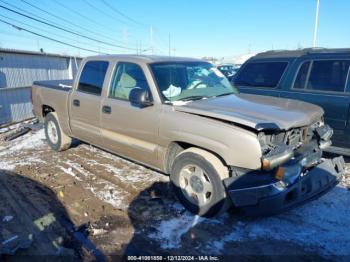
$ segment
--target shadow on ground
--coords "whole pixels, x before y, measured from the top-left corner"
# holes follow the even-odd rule
[[[0,170],[0,257],[0,261],[87,261],[96,259],[92,256],[82,251],[82,243],[76,239],[77,233],[65,209],[54,192],[50,189],[35,181],[13,172]]]

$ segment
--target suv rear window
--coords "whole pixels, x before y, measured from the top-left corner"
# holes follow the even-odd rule
[[[289,62],[248,62],[238,73],[237,77],[235,78],[234,83],[237,86],[265,87],[272,88],[277,86]]]
[[[299,71],[294,84],[293,88],[312,90],[329,91],[340,92],[344,92],[349,70],[350,60],[318,60],[320,61],[306,62],[301,66]],[[306,75],[309,70],[310,70],[308,78]],[[309,67],[311,63],[311,71]]]
[[[86,92],[91,94],[100,95],[102,91],[103,84],[108,66],[109,63],[106,61],[88,61],[85,65],[82,71],[79,82],[78,89],[80,91]]]

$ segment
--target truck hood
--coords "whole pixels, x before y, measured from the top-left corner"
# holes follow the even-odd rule
[[[183,105],[174,105],[174,109],[178,111],[231,122],[237,124],[246,126],[257,130],[270,129],[275,129],[286,130],[297,127],[306,126],[311,124],[318,120],[323,116],[324,112],[321,107],[308,103],[300,101],[288,99],[248,94],[239,94],[199,100],[189,102]]]

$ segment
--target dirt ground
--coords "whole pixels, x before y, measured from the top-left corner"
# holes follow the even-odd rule
[[[247,261],[256,258],[260,260],[278,260],[282,255],[293,260],[296,256],[310,260],[347,260],[350,256],[350,174],[345,175],[341,183],[321,198],[288,212],[273,217],[254,219],[243,216],[231,211],[212,219],[206,219],[191,215],[174,199],[169,186],[169,180],[167,176],[83,143],[78,143],[69,150],[58,153],[51,150],[46,144],[43,130],[37,125],[35,130],[10,142],[0,141],[0,252],[7,261],[15,261],[30,255],[35,255],[38,259],[47,258],[60,261],[75,260],[93,261],[98,260],[103,261],[102,255],[111,261],[121,259],[123,255],[227,255]],[[3,136],[7,130],[0,130]]]

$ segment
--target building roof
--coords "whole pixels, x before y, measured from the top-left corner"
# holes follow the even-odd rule
[[[325,48],[305,48],[307,49],[291,50],[273,50],[260,53],[253,57],[253,59],[256,58],[293,58],[311,54],[350,54],[350,48],[335,48],[331,49]]]
[[[81,57],[79,56],[75,56],[60,54],[49,53],[36,51],[21,50],[13,49],[0,48],[0,54],[2,53],[17,54],[34,55],[38,55],[56,57],[72,58],[76,58],[81,59]]]

